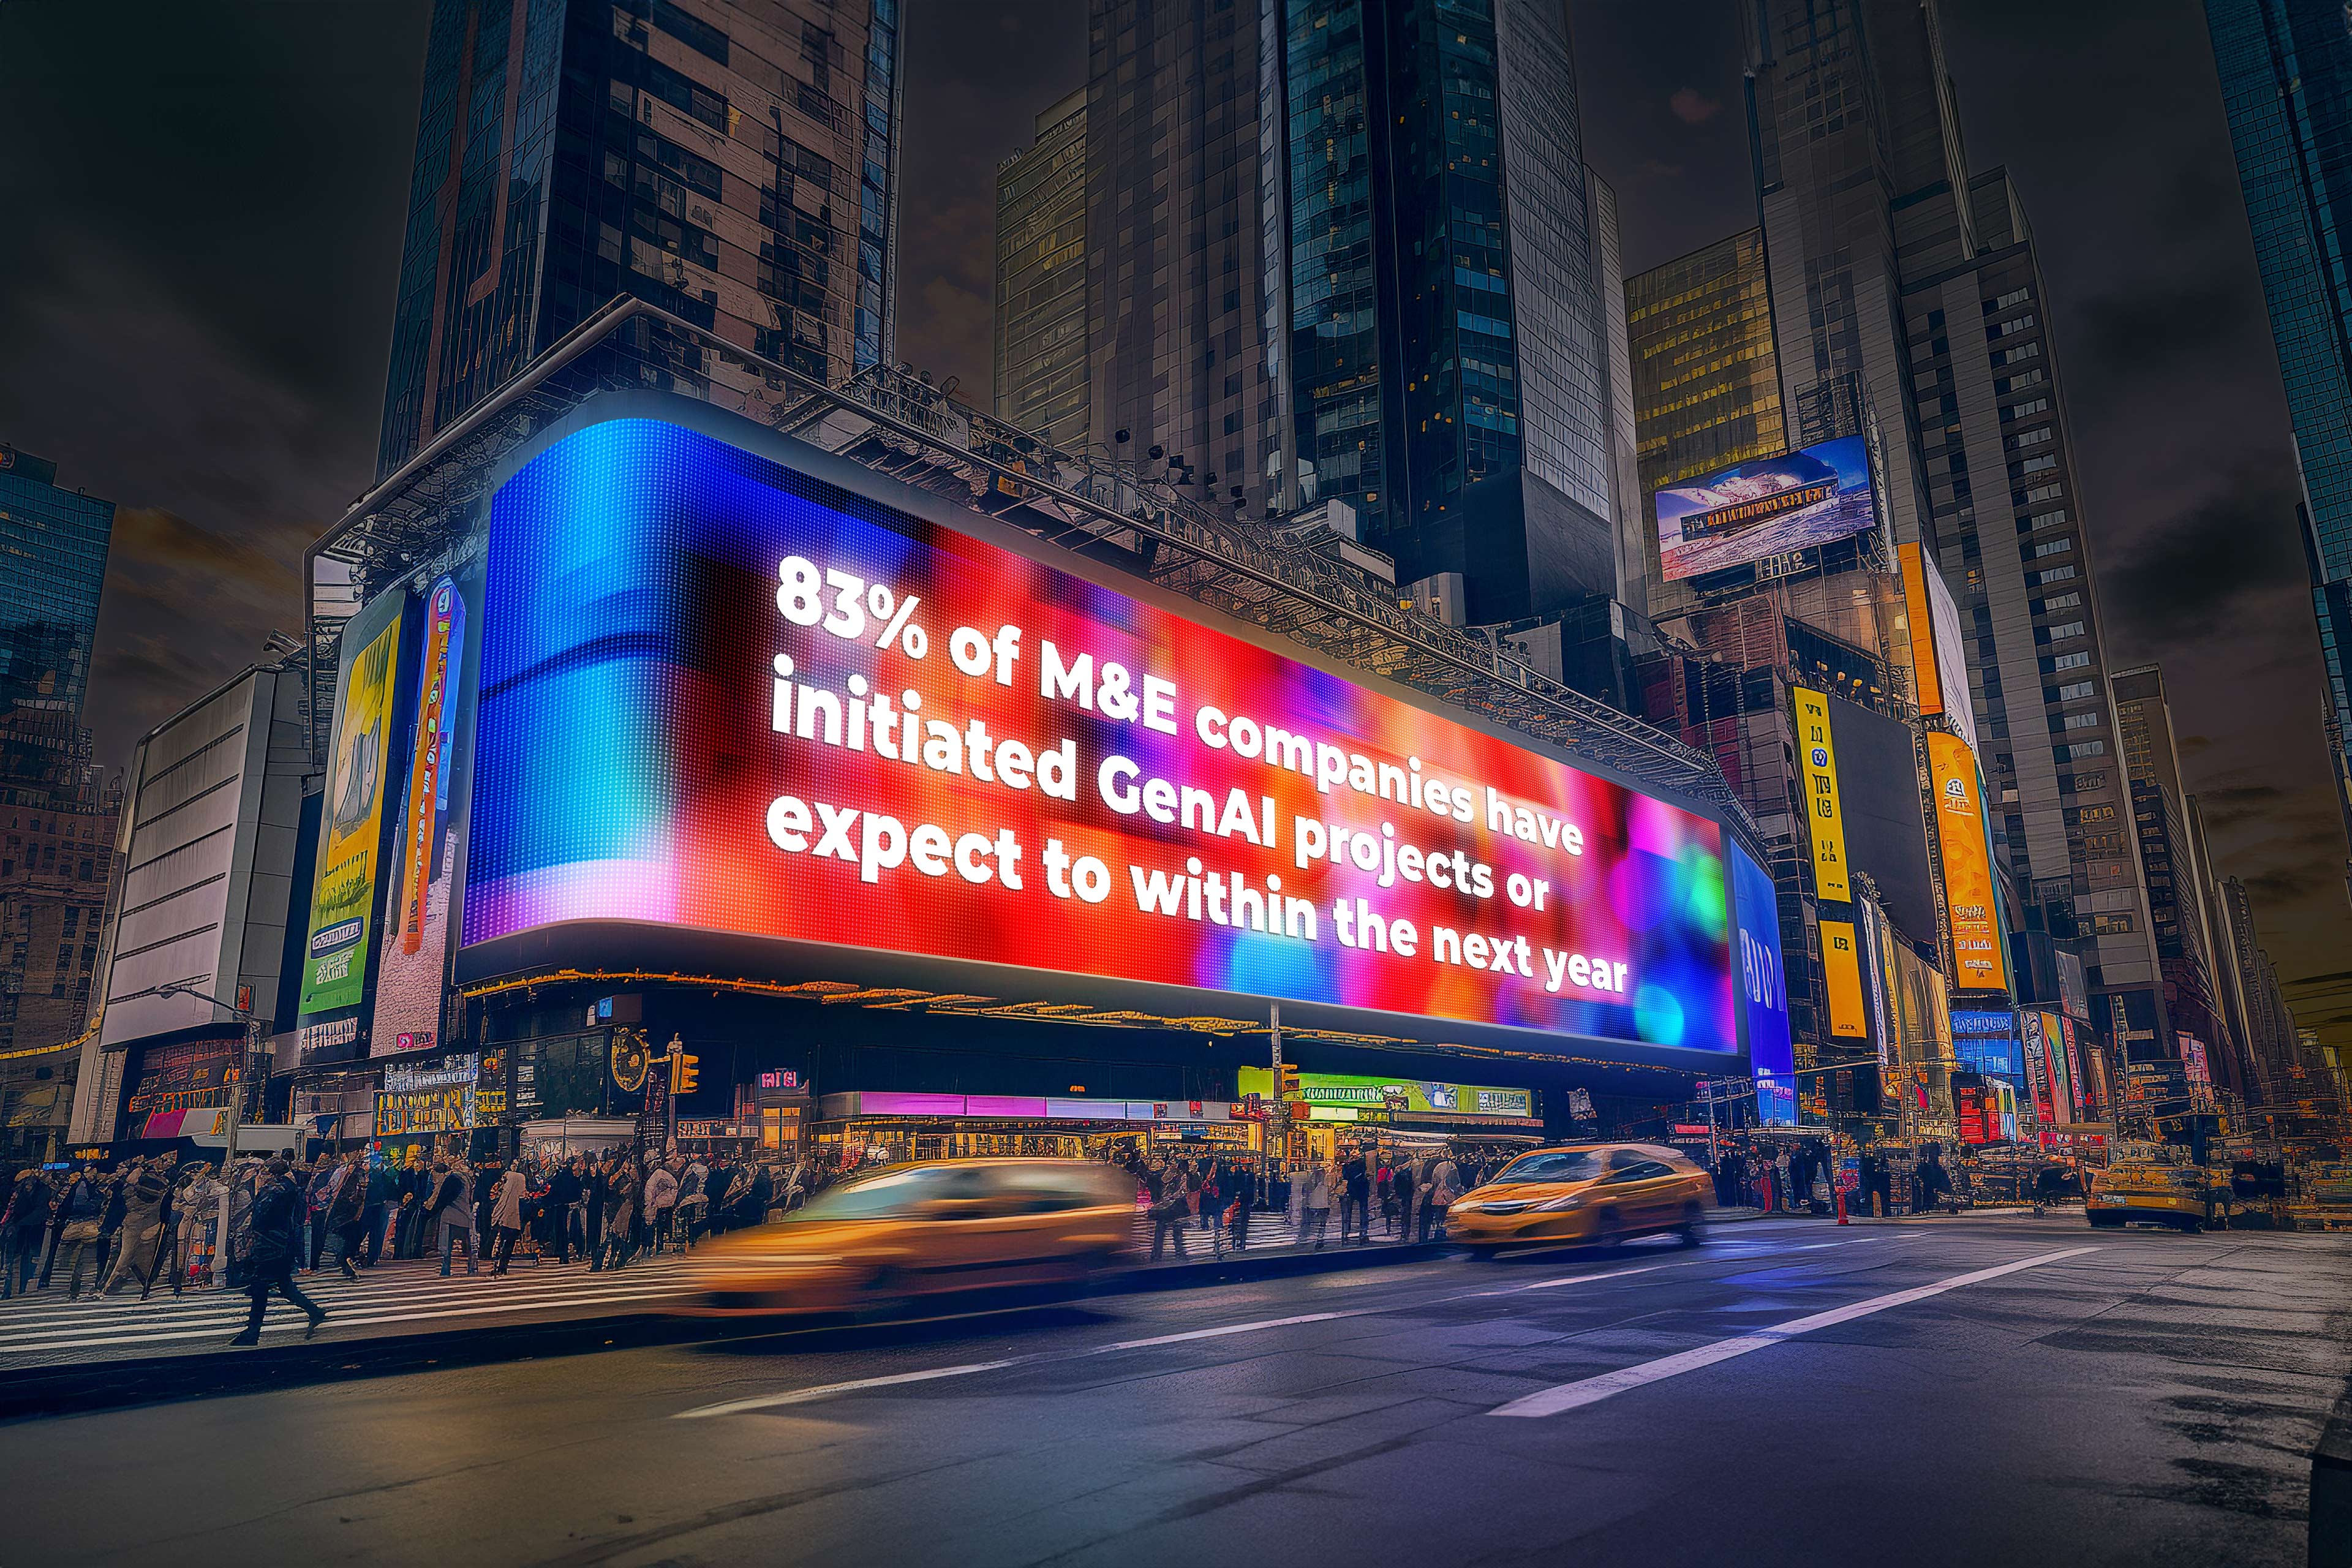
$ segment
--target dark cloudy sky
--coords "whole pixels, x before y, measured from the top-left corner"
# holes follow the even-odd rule
[[[139,733],[253,658],[271,626],[299,626],[299,552],[370,478],[427,6],[424,2],[190,5],[0,3],[0,439],[59,460],[64,479],[121,501],[89,714],[107,761],[124,762]],[[2164,663],[2190,784],[2204,798],[2221,868],[2248,880],[2267,943],[2289,977],[2352,965],[2338,819],[2326,788],[2316,644],[2293,520],[2294,470],[2286,421],[2200,13],[2194,0],[1946,0],[1945,23],[1972,163],[2009,163],[2033,220],[2048,279],[2114,658]],[[988,396],[993,166],[1029,138],[1032,116],[1084,79],[1086,0],[909,0],[898,353]],[[1637,271],[1755,221],[1733,0],[1576,0],[1587,154],[1620,191],[1629,268]]]

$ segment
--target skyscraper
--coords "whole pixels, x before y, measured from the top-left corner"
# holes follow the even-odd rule
[[[431,23],[380,446],[379,475],[388,474],[616,294],[641,297],[737,344],[830,382],[890,355],[900,41],[896,0],[436,0]]]
[[[2233,1068],[2239,1058],[2221,1000],[2201,891],[2206,877],[2201,833],[2192,828],[2179,768],[2177,741],[2158,666],[2148,665],[2114,672],[2112,682],[2121,753],[2130,780],[2134,816],[2170,1022],[2176,1035],[2195,1038],[2221,1070],[2223,1087],[2243,1093]]]
[[[1038,115],[1034,145],[1006,159],[997,172],[993,410],[1000,419],[1073,451],[1087,443],[1086,92],[1082,88]]]
[[[1577,90],[1563,5],[1554,0],[1272,0],[1283,118],[1276,311],[1282,344],[1279,424],[1294,499],[1344,499],[1364,521],[1366,540],[1396,557],[1400,582],[1459,574],[1470,621],[1501,622],[1618,595],[1622,585],[1612,493],[1605,228],[1581,160]]]
[[[2352,239],[2352,42],[2343,6],[2326,0],[2207,0],[2206,10],[2230,128],[2293,426],[2305,500],[2298,512],[2328,680],[2329,737],[2337,797],[2352,836],[2352,279],[2346,272],[2346,247]]]
[[[1260,125],[1278,123],[1279,100],[1263,63],[1278,0],[1092,0],[1086,121],[1087,428],[1141,479],[1166,480],[1194,499],[1225,503],[1238,488],[1244,506],[1263,516],[1275,494],[1277,452],[1266,279],[1269,257]]]
[[[8,800],[33,805],[74,795],[83,784],[89,743],[80,723],[115,510],[115,503],[58,485],[55,463],[0,444],[0,790]]]
[[[1762,231],[1754,228],[1725,238],[1626,280],[1633,396],[1638,422],[1636,499],[1642,516],[1648,611],[1654,617],[1693,602],[1686,584],[1664,583],[1656,566],[1654,494],[1661,488],[1786,449],[1787,439]]]
[[[2119,764],[2096,597],[2039,266],[2023,213],[2004,170],[1969,174],[1933,0],[1864,0],[1829,7],[1799,0],[1763,0],[1746,16],[1766,247],[1769,260],[1784,413],[1800,444],[1862,424],[1875,430],[1888,517],[1897,542],[1921,542],[1937,560],[1957,602],[1997,851],[2025,899],[2024,921],[2059,939],[2086,938],[2101,1028],[2126,1046],[2171,1048],[2126,773]]]

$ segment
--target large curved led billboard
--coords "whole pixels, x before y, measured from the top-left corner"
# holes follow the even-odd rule
[[[1365,1030],[1444,1039],[1454,1025],[1559,1034],[1645,1051],[1737,1052],[1724,829],[1713,820],[1212,626],[1186,602],[1139,597],[867,498],[667,418],[614,417],[562,434],[520,468],[491,500],[463,942],[483,973],[488,945],[576,921],[633,922],[821,947],[833,976],[866,984],[887,959],[998,965],[988,973],[940,969],[949,988],[1031,971],[1044,998],[1069,975],[1187,1013],[1237,996],[1353,1011]]]

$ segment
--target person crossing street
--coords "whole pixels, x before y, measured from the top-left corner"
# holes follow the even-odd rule
[[[290,1166],[283,1158],[272,1158],[265,1168],[265,1176],[251,1210],[251,1249],[247,1260],[246,1283],[250,1304],[247,1321],[242,1331],[227,1342],[232,1346],[257,1346],[267,1310],[268,1294],[274,1289],[309,1316],[309,1332],[314,1334],[329,1314],[295,1285],[292,1276],[300,1246],[295,1206],[301,1196],[289,1176]]]

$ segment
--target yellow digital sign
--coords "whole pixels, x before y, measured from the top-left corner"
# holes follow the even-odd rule
[[[1822,900],[1852,901],[1834,750],[1825,694],[1799,686],[1793,689],[1797,746],[1804,781],[1807,815],[1810,821],[1816,893]]]
[[[1855,927],[1850,922],[1823,920],[1819,922],[1822,954],[1822,965],[1828,997],[1832,1036],[1861,1039],[1868,1037],[1867,1016],[1862,987],[1861,965]]]
[[[1976,758],[1965,742],[1955,736],[1933,731],[1927,737],[1938,845],[1941,852],[1948,928],[1953,952],[1958,990],[2008,990],[2009,979],[1992,879],[1990,841]]]

